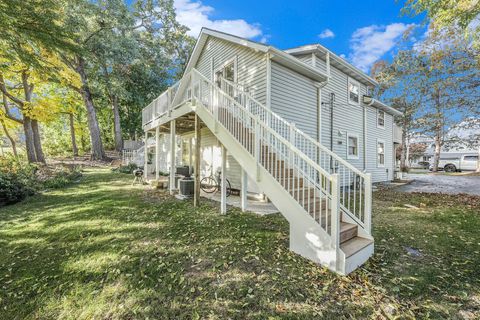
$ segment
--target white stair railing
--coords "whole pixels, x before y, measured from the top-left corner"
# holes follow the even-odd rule
[[[249,153],[256,159],[257,166],[261,166],[271,174],[303,209],[330,235],[334,234],[337,238],[339,225],[331,222],[338,220],[339,210],[332,211],[339,199],[331,196],[332,176],[285,138],[267,125],[235,99],[194,69],[191,73],[191,96],[209,111],[215,120],[227,130],[243,147]],[[313,181],[311,177],[317,177]]]
[[[143,123],[147,124],[160,115],[170,111],[194,97],[201,102],[224,127],[232,133],[248,152],[257,157],[258,161],[279,181],[285,182],[285,187],[297,201],[303,198],[301,205],[309,212],[321,211],[314,216],[315,221],[328,228],[330,222],[321,219],[330,219],[326,213],[332,209],[332,196],[331,187],[332,179],[338,179],[336,185],[339,189],[338,208],[344,212],[370,235],[371,231],[371,175],[361,171],[311,137],[252,97],[243,87],[221,78],[220,88],[194,69],[182,78],[182,91],[175,107],[172,102],[180,86],[180,81],[166,91],[143,110]],[[301,180],[308,185],[301,192],[294,192]],[[169,97],[165,105],[162,95]],[[293,178],[287,178],[288,173]]]
[[[284,119],[253,98],[243,87],[237,84],[221,78],[221,90],[230,94],[235,100],[283,138],[288,141],[312,160],[320,165],[324,170],[330,174],[337,174],[339,179],[340,193],[340,208],[356,222],[361,227],[369,234],[371,233],[371,175],[363,172],[338,155],[331,151],[314,139],[300,130],[293,124]]]

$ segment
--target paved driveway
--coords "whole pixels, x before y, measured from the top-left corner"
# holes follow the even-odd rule
[[[407,174],[407,180],[415,180],[409,184],[402,186],[398,188],[399,191],[412,192],[446,193],[452,194],[465,193],[475,195],[480,195],[480,176],[464,176],[458,175],[452,176],[437,174]]]

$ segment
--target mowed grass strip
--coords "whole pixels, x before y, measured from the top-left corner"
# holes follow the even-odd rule
[[[474,318],[479,316],[480,305],[479,198],[465,197],[399,194],[391,191],[380,191],[375,194],[373,226],[377,253],[367,264],[347,277],[339,276],[288,251],[288,224],[280,214],[262,217],[230,208],[227,216],[218,215],[218,204],[204,200],[201,207],[195,209],[190,201],[179,201],[160,191],[152,191],[142,186],[131,186],[132,176],[113,173],[108,169],[88,169],[80,183],[67,188],[36,195],[21,203],[0,209],[0,319],[236,319],[387,318]],[[406,202],[418,208],[405,208]]]

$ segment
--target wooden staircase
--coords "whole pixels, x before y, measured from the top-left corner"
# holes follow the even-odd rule
[[[322,227],[329,231],[331,226],[331,210],[327,206],[327,202],[323,199],[316,197],[312,191],[304,185],[304,179],[295,175],[293,168],[288,168],[286,161],[277,159],[276,153],[271,151],[268,146],[263,146],[264,154],[262,161],[262,165],[266,165],[266,161],[273,160],[276,164],[276,169],[273,173],[282,173],[282,178],[276,179],[286,188],[293,185],[293,190],[290,191],[291,196],[304,202],[309,201],[311,205],[308,212],[313,219],[318,220],[319,215],[322,215]],[[374,242],[372,239],[361,237],[358,233],[358,225],[344,221],[342,214],[340,225],[340,248],[345,254],[347,258],[360,251]]]
[[[230,96],[225,92],[240,93],[235,89],[223,91],[194,68],[180,84],[177,94],[161,118],[154,119],[158,125],[175,119],[175,115],[194,111],[228,152],[257,184],[287,220],[290,226],[290,249],[295,252],[311,260],[326,266],[337,273],[348,274],[366,261],[373,253],[373,239],[370,231],[371,209],[371,179],[369,175],[361,172],[343,159],[316,142],[267,108],[246,95],[239,98]],[[333,162],[338,170],[332,172],[328,164]],[[353,193],[353,203],[349,199]]]

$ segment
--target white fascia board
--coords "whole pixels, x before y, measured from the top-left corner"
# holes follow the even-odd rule
[[[218,38],[246,47],[250,48],[258,52],[268,53],[266,52],[272,53],[272,60],[273,60],[300,73],[320,82],[327,80],[327,75],[312,66],[306,64],[295,57],[279,49],[249,40],[232,35],[217,31],[205,28],[203,28],[193,50],[191,57],[185,70],[185,73],[189,72],[195,65],[209,36],[212,36]]]
[[[271,54],[272,60],[277,62],[314,80],[318,82],[322,82],[328,80],[328,76],[327,75],[311,65],[307,64],[303,62],[297,58],[283,51],[273,47],[269,47],[268,52],[272,53]]]
[[[354,74],[364,81],[374,86],[379,86],[378,82],[369,76],[359,69],[349,63],[344,59],[337,55],[333,52],[325,47],[319,44],[313,45],[308,45],[290,49],[284,51],[287,53],[293,55],[298,54],[319,53],[327,54],[328,52],[330,55],[330,59],[332,64],[337,64],[349,70]]]
[[[185,71],[186,74],[193,68],[196,63],[209,36],[215,37],[231,42],[235,43],[242,46],[248,47],[256,51],[263,52],[267,52],[269,47],[265,45],[235,36],[221,32],[206,28],[202,28],[202,29],[195,45]]]
[[[371,104],[368,105],[370,105],[380,109],[386,112],[395,116],[402,116],[403,114],[403,113],[393,108],[378,100],[374,99],[373,99]]]

